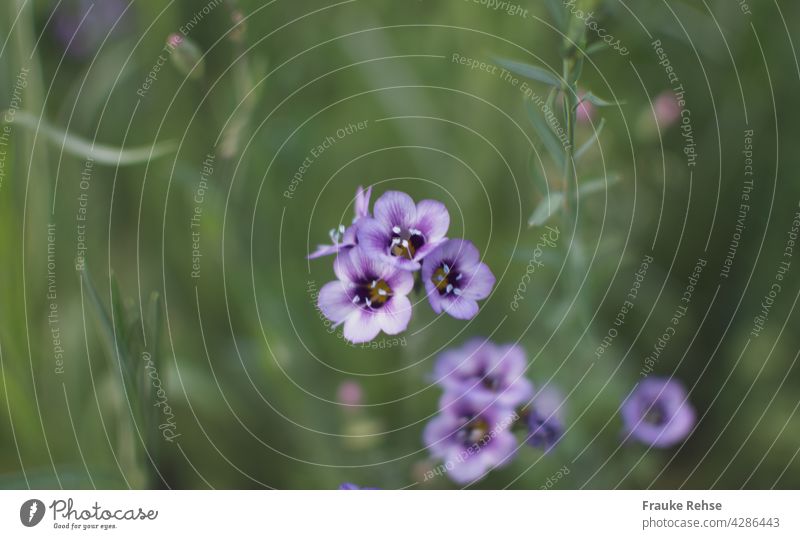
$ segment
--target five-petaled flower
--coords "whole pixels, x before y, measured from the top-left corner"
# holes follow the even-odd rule
[[[334,263],[334,271],[338,279],[323,286],[319,294],[318,305],[325,316],[337,325],[344,323],[343,334],[345,338],[354,343],[368,342],[377,336],[381,330],[390,335],[396,335],[407,328],[411,315],[411,303],[406,296],[413,289],[413,275],[381,260],[371,257],[359,247],[343,251],[338,255]]]
[[[432,200],[423,200],[416,204],[408,194],[397,191],[387,191],[375,203],[373,217],[365,219],[359,226],[357,232],[357,242],[369,253],[404,270],[413,271],[419,269],[421,260],[429,253],[445,240],[450,220],[446,207],[440,202]]]
[[[517,449],[517,441],[511,429],[518,416],[513,410],[479,394],[447,392],[442,398],[440,405],[440,413],[427,424],[423,434],[423,440],[434,457],[442,459],[449,477],[458,483],[463,484],[478,480],[493,468],[502,467],[510,462]]]
[[[669,447],[685,439],[693,429],[696,417],[695,410],[689,402],[685,388],[678,380],[648,377],[641,381],[622,404],[621,411],[626,434],[639,441],[654,447]]]
[[[437,314],[443,311],[457,319],[472,319],[478,312],[478,300],[488,297],[495,283],[495,278],[487,265],[481,262],[478,250],[471,242],[465,240],[451,239],[442,243],[424,259],[421,274],[431,307]]]
[[[528,403],[533,395],[533,386],[525,376],[527,362],[524,351],[518,346],[513,344],[497,345],[483,338],[472,338],[461,347],[447,350],[440,355],[434,369],[435,380],[447,391],[469,391],[512,408]]]

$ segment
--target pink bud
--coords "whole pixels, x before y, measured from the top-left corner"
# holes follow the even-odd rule
[[[576,118],[579,123],[589,123],[591,119],[594,114],[594,106],[591,102],[583,100],[585,93],[586,92],[582,92],[579,98],[581,101],[576,110]]]
[[[658,122],[661,127],[667,127],[673,124],[680,117],[681,109],[672,91],[667,90],[658,95],[655,100],[653,105],[656,117]]]
[[[178,46],[183,40],[183,38],[180,34],[174,33],[173,33],[168,36],[167,42],[169,46],[173,48]]]
[[[356,406],[362,403],[363,392],[360,384],[351,380],[347,380],[340,385],[337,392],[338,401],[345,406]]]

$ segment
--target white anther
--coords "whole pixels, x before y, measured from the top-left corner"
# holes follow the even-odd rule
[[[454,288],[453,290],[453,294],[457,296],[459,296],[462,294],[462,290],[458,288]]]
[[[443,264],[442,268],[445,274],[449,274],[450,270],[450,268],[446,263],[444,264]]]
[[[372,306],[372,303],[370,299],[368,298],[366,298],[365,301],[367,306],[370,307]]]
[[[400,244],[401,240],[399,237],[396,237],[392,239],[392,246],[396,246],[396,245]]]
[[[374,288],[376,287],[377,283],[376,279],[375,281],[374,279],[371,284],[371,287]]]
[[[462,276],[462,273],[459,273],[455,278],[455,280],[460,280]]]
[[[339,232],[342,234],[344,234],[345,230],[345,228],[343,224],[340,224],[339,227]]]
[[[400,234],[401,233],[401,229],[399,226],[395,226],[392,228],[392,232],[396,234]]]
[[[454,288],[452,284],[448,284],[446,288],[446,292],[448,293],[452,292]]]
[[[356,304],[360,301],[360,297],[357,295],[353,297],[352,302],[352,303]]]
[[[382,296],[386,296],[387,295],[387,291],[384,289],[379,289],[378,292],[378,294]]]

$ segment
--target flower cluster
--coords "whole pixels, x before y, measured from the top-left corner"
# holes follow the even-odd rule
[[[532,383],[524,377],[528,362],[524,352],[518,345],[498,345],[484,339],[474,338],[460,348],[444,351],[438,359],[434,371],[435,381],[445,390],[439,408],[439,414],[428,423],[423,434],[423,440],[434,457],[442,460],[444,468],[451,479],[460,484],[472,482],[484,476],[489,470],[508,464],[516,454],[518,442],[513,429],[527,430],[526,443],[549,451],[563,434],[560,395],[553,390],[545,390],[535,393]]]
[[[335,254],[334,271],[338,280],[326,284],[320,291],[318,305],[323,314],[336,325],[344,323],[343,336],[353,343],[369,342],[381,331],[393,336],[407,329],[411,316],[411,303],[407,297],[414,285],[415,272],[419,272],[431,307],[438,314],[444,312],[458,319],[472,319],[478,312],[478,301],[487,298],[495,284],[495,276],[481,260],[477,248],[467,240],[447,238],[450,219],[447,209],[441,202],[425,199],[416,204],[408,194],[397,191],[388,191],[375,201],[373,213],[368,212],[371,189],[358,188],[355,200],[355,216],[350,226],[341,225],[329,232],[333,244],[320,246],[308,257],[312,259]]]

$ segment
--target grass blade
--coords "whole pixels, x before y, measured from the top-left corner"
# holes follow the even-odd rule
[[[99,163],[109,165],[131,165],[146,162],[174,152],[178,145],[173,141],[163,142],[147,147],[134,147],[127,149],[106,145],[94,143],[50,124],[25,111],[20,110],[15,113],[14,122],[33,130],[42,135],[52,143],[63,147],[64,151],[82,159],[90,158]]]

